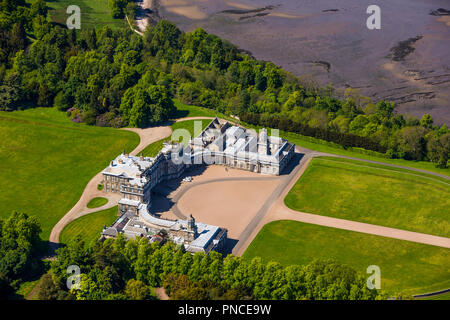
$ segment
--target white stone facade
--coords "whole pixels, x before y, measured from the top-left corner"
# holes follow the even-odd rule
[[[158,228],[164,229],[170,239],[178,243],[183,243],[189,252],[217,250],[221,248],[227,237],[226,229],[195,222],[192,216],[189,221],[160,219],[151,215],[148,210],[152,204],[151,193],[152,189],[159,183],[165,180],[179,178],[188,167],[198,164],[217,164],[264,174],[280,175],[294,154],[295,145],[281,138],[268,136],[266,130],[262,129],[258,136],[254,131],[231,125],[227,122],[221,123],[216,117],[198,136],[190,140],[188,147],[178,143],[166,143],[156,157],[132,156],[124,152],[111,162],[109,166],[102,171],[103,177],[102,184],[106,192],[120,193],[123,197],[119,202],[119,213],[120,217],[111,227],[104,229],[102,237],[112,237],[121,232],[133,239],[136,235],[145,236],[150,236],[155,233]],[[198,229],[202,229],[201,233],[193,232]]]

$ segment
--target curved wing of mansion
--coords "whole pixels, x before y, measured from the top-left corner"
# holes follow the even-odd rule
[[[183,244],[187,251],[194,252],[202,251],[207,253],[212,250],[221,251],[227,238],[227,229],[197,222],[192,216],[187,220],[177,220],[161,219],[151,213],[152,197],[152,191],[159,182],[180,177],[187,168],[196,165],[218,164],[263,174],[278,175],[282,172],[294,154],[295,145],[282,138],[267,135],[267,131],[263,129],[258,133],[238,126],[234,126],[215,118],[198,136],[190,140],[188,146],[178,143],[170,142],[166,143],[156,157],[131,156],[124,152],[111,162],[109,166],[102,171],[103,177],[102,185],[106,192],[120,193],[123,197],[119,202],[119,218],[109,227],[103,229],[102,238],[114,237],[122,232],[127,238],[147,237],[154,241],[165,241],[169,239],[179,244]]]

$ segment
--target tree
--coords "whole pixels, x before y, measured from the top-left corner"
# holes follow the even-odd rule
[[[406,127],[397,132],[397,147],[399,151],[405,154],[405,159],[416,160],[423,160],[426,154],[426,144],[425,135],[427,130],[422,127]]]
[[[121,112],[123,113],[130,126],[143,128],[153,124],[168,120],[175,110],[173,103],[169,96],[165,87],[157,85],[152,85],[147,88],[143,88],[139,86],[132,87],[126,91],[122,100],[120,107]]]
[[[103,300],[108,296],[108,292],[101,291],[99,288],[98,283],[85,274],[80,274],[80,281],[79,288],[72,288],[70,291],[71,294],[75,295],[77,300]]]
[[[442,168],[446,168],[449,159],[450,149],[450,132],[440,136],[436,134],[432,136],[429,140],[427,144],[428,156],[431,161],[435,163],[438,167]]]
[[[141,281],[145,283],[145,284],[149,284],[149,276],[148,276],[150,268],[150,258],[154,251],[154,247],[152,247],[147,239],[143,239],[138,243],[137,256],[134,265],[133,264],[135,275],[136,273],[136,279]]]
[[[45,273],[41,278],[38,285],[37,298],[40,300],[71,300],[76,298],[68,292],[61,289],[59,285],[54,281],[52,275],[49,273]]]
[[[51,23],[46,20],[44,16],[40,15],[38,15],[32,20],[32,24],[33,32],[35,36],[37,39],[41,39],[47,34],[51,32]]]
[[[44,84],[39,87],[38,96],[38,100],[37,102],[38,106],[45,107],[49,107],[52,105],[53,97],[53,96],[50,90],[47,85]]]
[[[377,110],[376,112],[382,116],[382,117],[389,118],[392,116],[394,109],[394,104],[383,100],[380,100],[376,105]]]
[[[146,47],[150,51],[153,56],[155,56],[159,53],[161,57],[168,59],[170,61],[174,61],[180,55],[181,45],[182,32],[176,27],[176,25],[166,20],[162,20],[154,27],[148,27],[144,33],[144,43]]]
[[[351,119],[355,117],[359,114],[361,113],[361,111],[358,107],[355,102],[352,98],[347,98],[342,105],[342,112]]]
[[[0,299],[5,300],[6,300],[14,293],[14,289],[11,286],[8,280],[2,276],[0,276]]]
[[[266,63],[264,74],[264,75],[267,80],[267,88],[274,89],[275,89],[279,88],[282,84],[282,76],[279,68],[274,65],[275,64],[268,62],[270,63]]]
[[[16,109],[16,103],[18,102],[19,98],[19,91],[16,87],[7,85],[0,85],[0,110],[3,111],[11,111]]]
[[[193,256],[193,261],[188,273],[189,279],[194,281],[198,281],[202,278],[204,270],[202,270],[202,265],[201,263],[204,257],[204,253],[202,252],[196,252]]]
[[[40,225],[37,218],[29,216],[23,213],[13,212],[6,221],[0,220],[0,275],[15,287],[24,279],[31,277],[37,273],[41,267],[38,257],[40,240],[39,235],[41,231]]]
[[[131,279],[126,283],[125,293],[128,298],[134,300],[146,300],[150,298],[151,296],[151,292],[148,286],[147,286],[141,281],[133,279]]]
[[[369,122],[367,116],[363,115],[358,115],[357,117],[352,120],[349,126],[349,130],[350,132],[355,134],[359,134]]]
[[[56,284],[62,287],[66,285],[66,281],[68,276],[67,272],[67,268],[71,265],[76,265],[80,266],[82,272],[87,271],[82,269],[90,262],[90,255],[88,255],[85,248],[85,244],[80,235],[66,246],[58,249],[56,251],[58,257],[59,258],[51,262],[51,267],[50,269],[53,277]]]
[[[433,124],[433,120],[430,114],[424,114],[421,119],[420,121],[420,125],[425,128],[430,129],[432,129]]]
[[[37,15],[39,15],[45,17],[47,14],[47,9],[46,2],[43,0],[35,0],[31,5],[30,10],[30,14],[34,16]]]
[[[352,299],[374,299],[379,293],[375,290],[369,290],[365,284],[364,278],[358,275],[355,270],[334,260],[315,260],[305,267],[304,274],[306,289],[306,296],[310,299],[345,300]]]
[[[277,283],[279,275],[277,271],[281,269],[281,265],[277,262],[272,261],[266,264],[264,273],[261,280],[257,284],[254,293],[256,299],[274,299],[274,291],[277,287]]]
[[[117,19],[124,18],[125,10],[126,7],[128,3],[128,0],[109,0],[108,3],[111,10],[112,17]]]
[[[241,258],[230,254],[224,259],[223,266],[223,283],[228,286],[230,287],[233,285],[234,281],[234,273],[237,268],[241,262]]]
[[[14,47],[14,52],[25,49],[27,44],[26,32],[24,26],[21,22],[16,22],[13,26],[11,33],[10,45],[13,49]]]

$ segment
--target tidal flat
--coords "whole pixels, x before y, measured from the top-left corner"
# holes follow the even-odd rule
[[[332,82],[340,95],[347,87],[358,88],[362,94],[369,96],[374,100],[387,99],[396,103],[399,112],[420,117],[425,113],[431,114],[437,123],[450,123],[450,25],[447,20],[448,16],[444,15],[450,8],[448,0],[399,0],[393,1],[381,0],[376,3],[381,9],[381,30],[369,30],[366,26],[367,8],[374,1],[328,0],[239,0],[231,1],[209,0],[153,0],[153,6],[157,6],[159,16],[174,22],[186,32],[199,27],[228,40],[258,59],[269,60],[298,76],[325,85]],[[395,53],[400,53],[401,59],[396,59]]]

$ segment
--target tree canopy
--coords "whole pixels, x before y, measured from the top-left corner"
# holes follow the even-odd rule
[[[191,299],[198,300],[221,299],[336,299],[369,300],[387,298],[383,291],[367,289],[365,278],[354,270],[333,260],[316,260],[305,266],[294,265],[285,267],[274,261],[265,263],[259,257],[249,260],[229,254],[225,259],[217,252],[191,254],[171,241],[161,246],[158,242],[150,243],[145,237],[126,241],[122,235],[115,239],[108,239],[86,249],[81,239],[57,251],[58,255],[56,260],[52,262],[46,285],[40,295],[49,299],[74,298],[82,300],[101,299],[154,299],[152,288],[164,286],[171,299]],[[80,280],[80,287],[69,290],[65,286],[68,275],[66,271],[68,266],[74,264],[78,265],[81,271]]]

